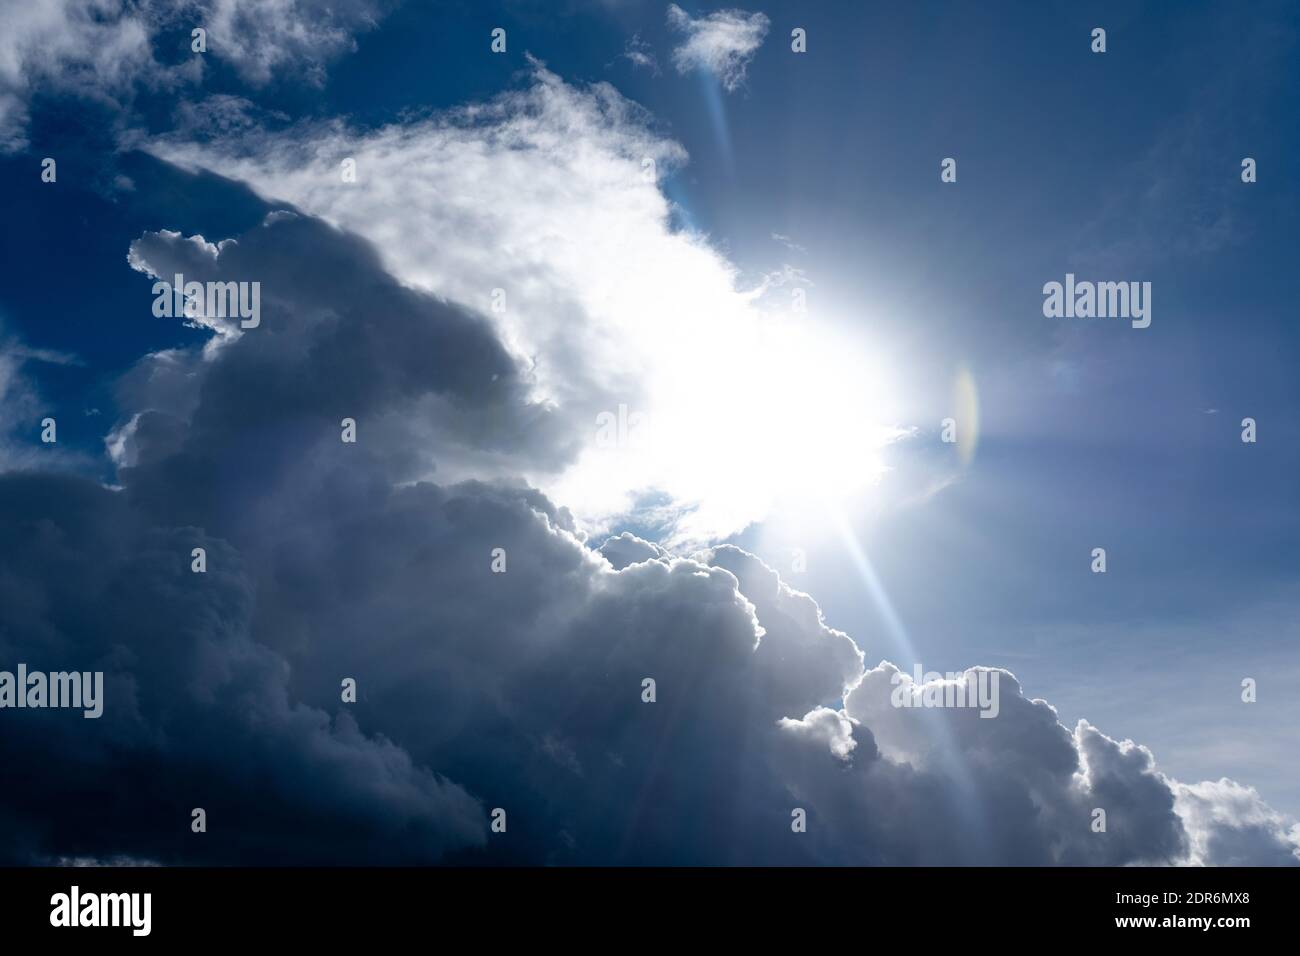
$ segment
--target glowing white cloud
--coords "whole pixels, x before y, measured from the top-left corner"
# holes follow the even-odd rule
[[[536,65],[532,85],[484,104],[359,134],[340,124],[299,127],[280,134],[256,133],[201,145],[175,139],[152,147],[161,157],[189,167],[207,167],[370,239],[393,274],[404,282],[485,312],[497,323],[504,341],[532,373],[536,399],[568,412],[585,445],[576,463],[561,474],[532,473],[525,476],[596,528],[632,508],[643,492],[668,496],[676,540],[698,542],[735,532],[767,515],[784,494],[842,496],[878,478],[877,452],[891,437],[888,381],[870,357],[788,309],[789,290],[769,281],[741,290],[735,268],[701,235],[672,228],[672,209],[656,178],[687,159],[682,147],[651,132],[644,112],[604,83],[580,91]],[[356,182],[343,182],[343,160],[355,160]]]

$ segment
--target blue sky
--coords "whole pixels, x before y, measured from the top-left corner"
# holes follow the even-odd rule
[[[1300,723],[1300,510],[1296,508],[1300,439],[1295,303],[1300,300],[1300,200],[1289,164],[1299,147],[1295,8],[1283,3],[1252,5],[1249,16],[1224,4],[744,4],[770,23],[733,89],[707,69],[679,70],[672,57],[684,40],[662,2],[543,2],[386,4],[375,28],[349,23],[355,46],[286,56],[266,79],[251,75],[248,58],[208,54],[200,82],[138,79],[93,94],[58,74],[8,77],[28,110],[0,163],[0,195],[8,222],[1,246],[0,330],[32,399],[1,420],[17,468],[50,450],[51,467],[110,484],[120,478],[103,440],[138,408],[133,368],[150,352],[198,348],[212,333],[151,317],[151,278],[126,262],[132,243],[159,229],[215,241],[256,230],[270,209],[291,207],[363,234],[402,283],[481,309],[412,263],[426,248],[392,238],[368,209],[348,213],[301,179],[290,146],[312,161],[350,138],[378,155],[404,156],[387,132],[533,87],[539,60],[564,90],[608,84],[633,105],[647,142],[677,144],[685,153],[661,163],[660,188],[676,235],[690,235],[733,270],[738,290],[787,272],[758,302],[783,315],[791,287],[807,292],[807,328],[848,344],[871,363],[820,374],[888,383],[887,408],[835,408],[831,435],[858,444],[853,422],[899,430],[878,452],[884,475],[827,504],[782,486],[777,503],[690,545],[736,543],[816,600],[828,625],[853,635],[869,667],[884,658],[906,671],[1006,667],[1029,697],[1051,702],[1067,728],[1083,717],[1109,736],[1150,746],[1160,770],[1184,781],[1231,779],[1253,786],[1275,810],[1300,816],[1294,728]],[[1065,277],[1152,283],[1152,324],[1044,317],[1042,286]],[[663,511],[595,514],[555,491],[580,487],[534,463],[516,470],[590,525],[592,546],[625,529],[675,545]],[[964,369],[978,394],[978,445],[968,463],[939,438]],[[560,318],[543,333],[528,315],[541,363],[568,374],[591,365],[590,352],[562,353],[566,333],[593,349],[600,327],[567,332]],[[151,41],[158,72],[187,62],[188,18],[159,24]],[[787,434],[759,423],[759,463],[793,455]],[[505,460],[494,451],[438,466],[456,477]],[[796,392],[820,373],[764,382],[756,396]],[[411,206],[456,192],[436,179],[411,191]],[[58,452],[39,447],[39,418],[58,418]],[[618,390],[593,374],[591,409]],[[58,184],[39,181],[42,157],[58,158]],[[493,27],[507,30],[507,53],[488,52]],[[517,237],[472,259],[510,258]],[[807,29],[808,53],[790,51],[793,27]],[[1259,681],[1258,703],[1241,702],[1244,677]],[[1258,182],[1241,182],[1242,157],[1258,161]],[[1094,547],[1107,549],[1107,573],[1089,571]],[[942,158],[957,159],[957,182],[940,182]],[[402,170],[380,210],[402,204]],[[1258,442],[1240,441],[1242,418],[1258,422]],[[1108,31],[1104,55],[1088,48],[1095,26]],[[472,226],[441,241],[474,246]],[[865,582],[854,546],[874,571],[878,588]],[[715,8],[681,4],[698,24]]]

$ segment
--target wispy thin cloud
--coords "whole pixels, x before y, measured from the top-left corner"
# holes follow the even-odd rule
[[[661,75],[658,61],[651,46],[640,38],[639,34],[635,34],[628,42],[621,57],[630,62],[634,67],[647,69],[655,76]]]
[[[802,245],[795,242],[788,236],[774,232],[770,234],[772,239],[793,251],[802,253],[806,252],[806,248]]]
[[[704,70],[715,74],[727,91],[733,91],[744,81],[748,64],[766,36],[771,21],[764,13],[751,13],[736,9],[721,10],[700,18],[693,18],[675,3],[668,6],[668,24],[675,30],[686,35],[685,42],[673,49],[672,60],[679,73],[684,74],[696,70]]]

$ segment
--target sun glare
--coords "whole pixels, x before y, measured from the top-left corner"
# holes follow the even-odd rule
[[[681,512],[676,536],[680,542],[699,543],[738,532],[750,523],[772,517],[785,503],[804,507],[810,499],[839,504],[868,489],[882,474],[880,450],[900,432],[893,426],[884,369],[854,343],[822,326],[789,318],[753,315],[747,334],[714,337],[705,333],[677,342],[646,383],[644,408],[607,415],[608,432],[600,434],[555,490],[559,499],[597,526],[603,517],[626,514],[636,493],[654,492]]]

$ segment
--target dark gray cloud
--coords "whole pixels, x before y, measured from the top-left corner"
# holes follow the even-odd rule
[[[77,856],[220,862],[322,861],[353,856],[392,861],[434,859],[447,849],[483,843],[487,813],[466,790],[412,763],[409,755],[388,740],[363,734],[349,713],[308,707],[289,696],[287,661],[249,636],[257,589],[233,547],[194,528],[153,526],[121,496],[80,478],[17,473],[0,476],[0,595],[0,660],[37,669],[105,672],[103,717],[88,720],[73,710],[6,710],[0,739],[0,761],[10,782],[0,806],[5,835],[0,860],[34,862]],[[209,573],[191,574],[189,553],[194,546],[208,549]],[[197,806],[207,810],[210,833],[191,834],[190,813]]]

